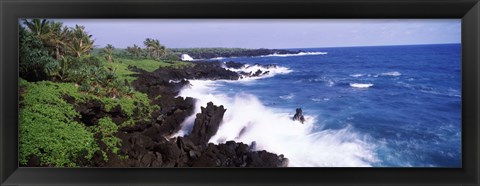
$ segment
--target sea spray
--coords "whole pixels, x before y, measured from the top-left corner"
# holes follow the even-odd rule
[[[359,167],[372,166],[370,164],[378,161],[374,152],[375,146],[369,143],[369,137],[358,133],[350,126],[338,130],[328,129],[322,130],[315,117],[311,115],[306,114],[306,122],[303,124],[292,120],[293,113],[264,106],[260,100],[254,95],[242,93],[238,93],[234,96],[229,96],[217,91],[215,87],[219,86],[222,81],[212,81],[190,80],[191,85],[180,92],[179,96],[187,96],[197,98],[195,113],[200,113],[200,106],[206,106],[207,102],[211,101],[217,105],[222,105],[227,109],[221,125],[216,135],[211,138],[209,142],[217,144],[232,140],[249,144],[255,141],[256,145],[255,150],[266,150],[278,154],[284,154],[289,160],[289,166],[306,167]],[[181,136],[190,133],[195,118],[194,114],[185,120],[182,126],[182,130],[176,135]]]

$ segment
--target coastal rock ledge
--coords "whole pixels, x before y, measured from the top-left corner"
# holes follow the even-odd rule
[[[124,132],[117,135],[124,141],[121,152],[129,157],[123,160],[119,159],[110,161],[106,166],[117,167],[284,167],[288,165],[288,159],[282,155],[278,155],[264,151],[254,151],[246,144],[233,141],[229,141],[224,144],[215,145],[207,142],[217,131],[226,109],[221,106],[216,106],[210,101],[206,107],[202,107],[201,112],[197,114],[191,134],[184,137],[169,138],[166,136],[160,138],[150,134],[157,127],[151,127],[140,132],[126,133]]]

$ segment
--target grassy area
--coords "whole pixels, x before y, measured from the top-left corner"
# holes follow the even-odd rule
[[[105,68],[108,68],[115,69],[115,73],[119,76],[119,78],[123,80],[126,79],[130,84],[134,79],[135,81],[135,76],[131,76],[136,73],[131,71],[127,67],[129,66],[134,66],[140,69],[150,72],[152,72],[157,69],[163,67],[167,67],[180,68],[188,66],[193,65],[192,63],[179,61],[160,61],[149,59],[141,59],[135,60],[131,59],[127,59],[121,58],[123,59],[116,59],[115,58],[113,62],[108,62],[105,60],[103,61]]]

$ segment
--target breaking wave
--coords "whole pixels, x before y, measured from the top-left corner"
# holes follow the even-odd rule
[[[223,81],[190,80],[191,86],[185,88],[180,92],[179,96],[187,96],[196,98],[195,113],[200,113],[200,106],[205,106],[210,101],[217,105],[222,105],[227,109],[219,129],[217,133],[210,140],[211,143],[219,144],[231,140],[248,144],[256,143],[256,150],[266,150],[278,154],[282,154],[289,159],[289,166],[296,167],[369,167],[374,163],[379,161],[374,150],[377,147],[368,141],[372,141],[369,136],[356,132],[351,125],[341,129],[327,129],[321,130],[323,126],[319,124],[317,116],[308,114],[308,110],[304,110],[306,121],[304,124],[292,120],[294,112],[265,106],[255,95],[243,93],[238,93],[233,96],[222,93],[217,90],[218,85]],[[175,135],[180,136],[190,133],[195,119],[195,114],[185,119],[180,132]]]
[[[287,74],[293,71],[289,69],[290,68],[273,65],[267,66],[257,65],[259,64],[251,65],[247,64],[240,68],[224,68],[226,69],[235,72],[241,72],[249,74],[250,76],[248,76],[242,75],[242,79],[246,78],[257,79],[263,78],[272,77],[278,74]],[[259,69],[262,72],[266,72],[268,71],[269,72],[260,76],[252,77],[251,76],[251,75],[255,74]]]

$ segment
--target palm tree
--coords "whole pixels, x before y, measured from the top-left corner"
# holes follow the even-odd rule
[[[40,36],[45,33],[46,28],[49,22],[45,19],[39,20],[41,19],[31,19],[30,21],[26,19],[24,19],[23,22],[32,33],[37,36]]]
[[[149,56],[155,58],[153,59],[158,59],[162,56],[166,54],[166,47],[160,44],[159,40],[147,38],[144,42],[144,44],[146,47],[147,53]]]
[[[54,50],[54,55],[56,60],[60,60],[63,55],[65,52],[65,46],[68,41],[68,36],[69,30],[67,26],[63,27],[63,24],[60,22],[50,22],[47,27],[46,32],[41,38],[46,47],[51,48]]]
[[[140,57],[142,50],[140,47],[135,44],[131,47],[127,47],[127,52],[134,56],[136,58]]]
[[[105,56],[108,62],[112,62],[113,61],[112,57],[114,49],[115,49],[113,45],[109,44],[107,44],[105,48],[102,49],[102,52],[107,56]]]
[[[67,49],[76,57],[80,57],[85,54],[89,54],[89,52],[93,49],[93,45],[94,41],[91,39],[92,35],[88,35],[88,34],[85,30],[84,26],[82,26],[76,25],[74,29],[70,31],[70,35],[69,33],[70,38],[69,42],[67,45]]]
[[[154,43],[153,39],[148,38],[143,42],[146,48],[145,47],[147,57],[152,57],[152,51],[153,41]]]

